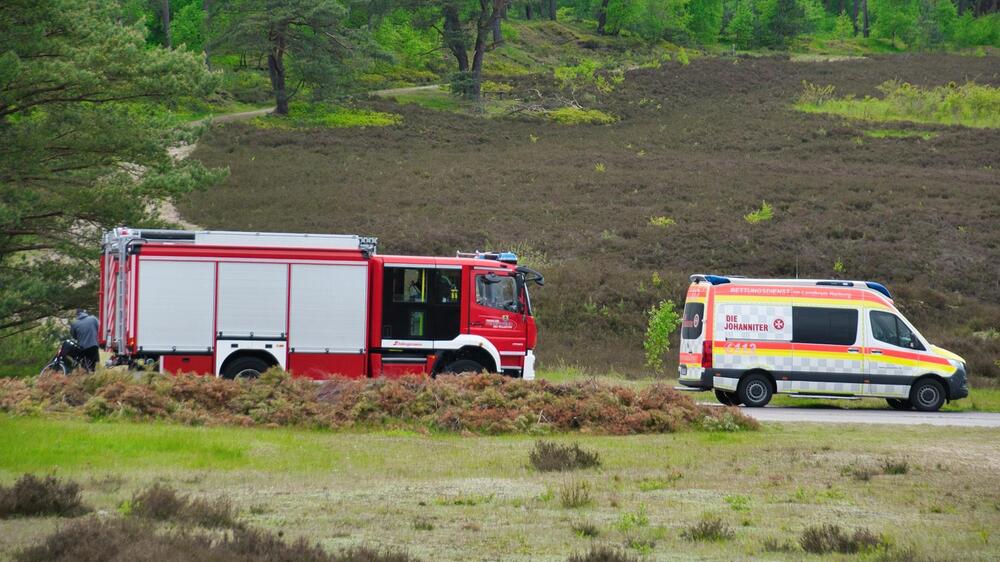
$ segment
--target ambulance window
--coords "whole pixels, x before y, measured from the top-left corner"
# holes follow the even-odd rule
[[[506,276],[499,276],[491,274],[477,276],[476,289],[476,295],[477,303],[487,307],[515,312],[519,311],[517,287],[514,277]]]
[[[872,324],[872,335],[877,340],[894,346],[917,350],[924,350],[924,347],[916,336],[903,321],[894,314],[880,311],[872,311],[870,315]]]
[[[792,341],[798,343],[806,343],[836,345],[851,345],[856,342],[857,336],[858,314],[857,310],[814,307],[801,307],[795,306],[793,310],[792,326],[793,334]]]
[[[686,303],[684,309],[681,334],[681,339],[696,339],[700,337],[703,329],[704,311],[705,306],[704,303]]]

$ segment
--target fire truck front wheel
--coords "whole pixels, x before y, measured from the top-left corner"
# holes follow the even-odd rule
[[[259,357],[241,357],[234,360],[226,366],[222,374],[224,378],[233,379],[251,379],[256,378],[271,366]]]
[[[474,360],[466,359],[459,359],[447,365],[441,370],[441,374],[481,373],[484,369],[483,366]]]

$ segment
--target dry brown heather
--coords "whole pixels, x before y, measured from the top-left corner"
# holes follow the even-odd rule
[[[295,379],[280,370],[270,370],[255,381],[238,381],[189,375],[173,376],[149,375],[138,381],[129,373],[105,371],[97,375],[49,375],[27,379],[0,379],[0,412],[27,414],[39,412],[69,412],[95,419],[116,418],[171,421],[196,425],[286,426],[316,428],[411,428],[426,431],[447,431],[491,434],[577,431],[617,435],[671,432],[690,429],[733,431],[756,428],[758,424],[735,409],[702,406],[663,383],[635,389],[592,381],[555,384],[544,381],[521,381],[498,375],[443,376],[436,378],[410,376],[397,379],[335,379],[318,385],[311,380]]]
[[[878,95],[875,86],[892,77],[927,87],[968,80],[1000,86],[1000,61],[995,57],[904,55],[855,61],[802,63],[776,58],[730,60],[709,58],[628,72],[622,87],[590,104],[622,118],[614,126],[567,126],[509,119],[483,119],[379,101],[377,108],[404,114],[404,125],[387,128],[303,132],[255,129],[238,123],[216,128],[205,137],[194,156],[209,164],[229,167],[232,173],[222,186],[197,194],[181,206],[185,218],[211,228],[356,233],[379,236],[382,253],[444,254],[484,247],[530,249],[528,261],[547,273],[548,286],[533,293],[541,328],[539,356],[543,366],[565,362],[596,370],[640,371],[645,310],[662,297],[682,301],[688,275],[697,272],[766,276],[876,279],[889,285],[899,306],[932,341],[966,356],[974,375],[1000,378],[1000,338],[977,339],[971,333],[998,327],[1000,287],[1000,131],[923,126],[940,134],[931,140],[866,138],[865,129],[911,127],[905,124],[867,124],[791,110],[804,81],[836,85],[838,95]],[[742,218],[764,200],[774,206],[774,219],[753,226]],[[546,78],[518,82],[518,91],[554,89]],[[674,218],[673,226],[651,226],[650,217]],[[833,268],[839,258],[846,271],[838,275]]]

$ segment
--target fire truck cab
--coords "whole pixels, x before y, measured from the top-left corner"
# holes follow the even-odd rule
[[[376,239],[349,235],[331,235],[135,229],[121,227],[105,234],[101,261],[100,313],[101,345],[114,354],[116,363],[157,363],[162,372],[189,372],[227,377],[254,377],[274,365],[301,377],[320,379],[335,375],[354,377],[400,376],[404,374],[487,371],[534,379],[535,327],[527,285],[544,283],[541,274],[517,264],[513,253],[460,253],[456,257],[378,256]]]

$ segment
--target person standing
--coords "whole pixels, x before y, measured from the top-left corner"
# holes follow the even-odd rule
[[[76,320],[71,323],[70,330],[71,336],[75,339],[82,349],[81,356],[81,364],[84,369],[90,372],[94,372],[100,360],[100,356],[97,335],[98,337],[99,323],[97,318],[91,315],[85,309],[77,309]]]

